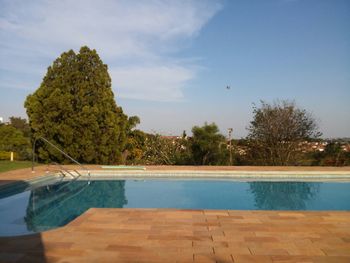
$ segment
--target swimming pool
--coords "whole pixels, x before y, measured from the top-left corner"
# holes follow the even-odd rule
[[[35,185],[26,190],[21,189],[11,193],[0,194],[0,236],[18,235],[39,232],[65,225],[92,207],[99,208],[167,208],[190,209],[222,209],[245,210],[350,210],[350,182],[273,182],[255,181],[245,182],[233,180],[189,180],[150,179],[146,180],[94,180],[90,182],[85,180],[53,182]]]

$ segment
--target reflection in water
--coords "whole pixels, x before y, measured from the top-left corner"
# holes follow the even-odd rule
[[[255,204],[258,209],[269,210],[305,210],[306,206],[305,202],[314,198],[315,198],[319,191],[320,183],[294,182],[249,182],[250,189],[254,196],[255,200]]]
[[[92,207],[99,208],[121,208],[128,203],[125,196],[125,181],[93,181],[89,184],[85,181],[76,181],[73,183],[65,182],[32,190],[30,196],[26,212],[25,221],[29,230],[37,232],[53,228],[58,226],[62,226],[66,224],[83,213],[88,209]]]
[[[64,182],[38,188],[31,191],[27,208],[24,220],[29,231],[37,232],[65,225],[92,207],[101,208],[122,208],[126,206],[135,207],[164,207],[171,208],[204,209],[208,208],[217,209],[254,209],[277,210],[307,210],[314,207],[313,201],[321,200],[322,192],[320,188],[321,183],[295,182],[255,182],[243,183],[221,182],[212,183],[208,181],[204,182],[192,181],[165,181],[126,181],[122,180],[104,181],[91,181],[90,186],[86,181]],[[179,189],[189,189],[183,193],[179,193]],[[130,205],[127,200],[125,189],[127,189],[128,199],[130,199]],[[319,205],[323,209],[327,209],[327,206]],[[158,198],[162,196],[167,198]]]

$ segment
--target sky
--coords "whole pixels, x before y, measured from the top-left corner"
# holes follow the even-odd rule
[[[71,49],[78,51],[81,46],[86,45],[96,50],[103,61],[108,67],[117,104],[121,106],[126,114],[140,116],[141,122],[138,129],[165,135],[180,135],[184,129],[190,134],[192,126],[215,122],[225,136],[228,128],[233,128],[233,138],[240,138],[247,135],[247,128],[252,118],[253,103],[259,105],[260,100],[271,102],[278,100],[294,100],[299,107],[311,112],[317,121],[324,138],[337,137],[350,137],[350,0],[189,0],[168,1],[156,0],[32,0],[0,0],[0,117],[6,119],[11,116],[27,117],[23,105],[25,98],[39,87],[48,67],[62,53]]]

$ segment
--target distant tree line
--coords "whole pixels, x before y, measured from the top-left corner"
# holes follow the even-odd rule
[[[129,118],[129,126],[127,134],[127,141],[124,148],[121,153],[121,160],[116,164],[151,165],[229,165],[230,145],[227,139],[219,131],[215,123],[207,124],[206,122],[202,127],[194,126],[192,130],[192,136],[187,136],[185,132],[182,136],[162,136],[158,134],[150,134],[134,128],[139,121],[139,118]],[[350,152],[343,149],[342,146],[350,144],[350,142],[343,142],[334,140],[327,142],[323,151],[315,150],[304,151],[296,144],[297,149],[293,149],[293,158],[287,162],[281,163],[271,162],[271,156],[261,156],[262,153],[257,153],[261,149],[256,147],[257,142],[249,136],[245,138],[231,140],[231,153],[233,157],[232,165],[278,165],[321,166],[343,166],[350,165]],[[9,159],[9,152],[12,151],[16,153],[15,158],[21,160],[27,160],[31,158],[31,142],[29,125],[25,119],[18,117],[11,117],[8,125],[4,124],[0,125],[0,159]],[[41,159],[43,162],[51,160],[55,157],[50,156],[50,159]],[[324,142],[320,138],[317,142]],[[280,147],[277,142],[275,147]]]
[[[16,152],[18,159],[31,159],[31,146],[36,138],[43,137],[60,147],[71,156],[82,163],[115,164],[199,165],[229,165],[232,159],[232,165],[350,165],[350,156],[335,143],[328,144],[323,152],[303,152],[300,145],[305,141],[318,140],[321,134],[318,130],[317,123],[311,114],[289,101],[263,102],[253,106],[253,118],[248,128],[248,135],[245,139],[228,141],[220,131],[215,123],[206,123],[202,126],[193,126],[191,136],[187,136],[185,131],[181,137],[171,138],[155,134],[148,134],[136,128],[141,120],[136,116],[127,116],[115,101],[107,66],[102,61],[95,50],[83,46],[77,54],[72,50],[62,54],[48,69],[39,88],[32,94],[28,96],[25,102],[29,123],[24,119],[12,116],[8,125],[0,124],[0,159],[11,151]],[[40,162],[65,162],[69,161],[53,148],[38,140],[36,147],[36,154]]]
[[[192,130],[192,137],[187,137],[185,131],[182,137],[170,137],[147,134],[135,129],[137,136],[133,138],[139,141],[134,144],[139,146],[134,150],[140,153],[125,161],[130,164],[150,164],[203,165],[230,165],[230,152],[233,157],[233,165],[257,165],[284,166],[288,165],[329,166],[341,166],[350,165],[350,146],[347,151],[342,148],[340,143],[336,142],[325,143],[325,148],[320,150],[305,150],[303,145],[312,142],[322,142],[315,119],[306,110],[298,108],[294,102],[284,101],[277,101],[271,104],[262,101],[259,106],[253,105],[253,118],[248,129],[249,133],[246,138],[228,141],[219,131],[215,123],[209,124],[205,123],[202,127],[194,126]]]

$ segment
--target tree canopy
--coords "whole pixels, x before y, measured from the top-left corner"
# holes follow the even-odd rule
[[[318,127],[316,122],[312,115],[305,110],[297,107],[294,102],[284,101],[276,101],[275,103],[271,104],[261,101],[261,107],[253,106],[253,119],[248,127],[251,153],[259,165],[294,165],[298,158],[299,150],[299,145],[302,141],[318,137],[321,135],[318,131]]]
[[[215,123],[209,124],[205,123],[203,127],[195,126],[191,129],[193,134],[191,147],[193,160],[195,164],[200,165],[211,165],[224,164],[227,160],[227,147],[225,137],[219,133],[219,129]]]
[[[23,132],[23,134],[25,137],[29,137],[30,135],[30,129],[29,124],[28,124],[26,119],[19,117],[15,117],[13,116],[9,118],[10,122],[10,125],[19,130]]]
[[[74,158],[85,163],[118,163],[121,159],[121,154],[126,142],[126,130],[128,123],[128,118],[116,104],[111,86],[111,79],[109,75],[107,65],[103,64],[97,52],[85,46],[77,53],[72,50],[63,53],[48,69],[39,88],[26,98],[25,105],[29,119],[29,124],[34,138],[41,136],[56,144]],[[55,150],[38,143],[38,153],[40,158],[45,160],[49,158],[63,161],[63,157]]]
[[[30,144],[29,139],[24,136],[22,131],[21,131],[10,125],[0,125],[0,152],[14,152],[20,156],[17,156],[21,159],[27,157],[29,153],[30,149]]]

